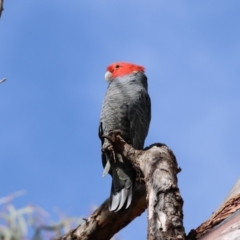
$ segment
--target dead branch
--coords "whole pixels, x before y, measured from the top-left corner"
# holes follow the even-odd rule
[[[108,198],[84,223],[76,228],[77,229],[72,230],[65,235],[59,238],[58,240],[109,240],[116,233],[127,225],[134,219],[139,216],[145,211],[146,207],[146,193],[144,184],[140,184],[136,186],[134,191],[132,203],[128,209],[117,212],[111,212],[108,210],[109,202]]]
[[[145,209],[148,204],[148,240],[168,240],[185,239],[185,233],[183,225],[183,214],[182,210],[183,202],[177,184],[177,173],[180,171],[177,165],[176,159],[172,151],[165,144],[154,144],[143,150],[136,150],[122,139],[118,131],[114,131],[108,136],[102,136],[109,139],[114,150],[130,160],[137,172],[141,171],[144,176],[145,184],[136,184],[135,190],[133,194],[133,201],[128,209],[117,212],[110,212],[108,209],[108,199],[87,219],[85,223],[80,226],[76,229],[71,231],[58,240],[108,240],[117,232],[131,222],[135,217],[140,215]]]
[[[5,80],[6,82],[6,78],[4,78],[0,80],[0,84],[4,82]],[[2,0],[0,0],[0,1],[1,1]]]
[[[224,203],[223,206],[214,213],[212,215],[207,221],[203,222],[200,226],[195,229],[192,229],[188,235],[189,240],[192,239],[199,239],[206,234],[212,230],[212,229],[223,221],[239,209],[240,209],[240,194],[237,194]]]
[[[176,159],[172,151],[164,144],[154,144],[143,150],[136,150],[124,141],[119,134],[119,131],[113,131],[108,138],[111,141],[114,148],[117,151],[123,154],[126,158],[130,160],[137,171],[141,170],[144,176],[146,186],[148,207],[148,240],[156,240],[185,239],[185,231],[183,225],[183,210],[182,212],[183,202],[177,184],[177,174],[180,170],[177,165]]]
[[[4,11],[3,4],[4,0],[0,0],[0,19],[1,17],[3,9]]]

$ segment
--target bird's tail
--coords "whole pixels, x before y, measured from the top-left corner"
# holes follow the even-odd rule
[[[117,161],[118,162],[112,164],[111,166],[112,178],[112,183],[110,200],[109,209],[111,211],[118,211],[122,209],[126,209],[130,206],[132,199],[132,194],[135,178],[135,171],[130,163],[128,162],[126,163],[123,159],[123,162]]]

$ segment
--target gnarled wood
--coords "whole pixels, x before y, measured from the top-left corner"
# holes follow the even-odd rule
[[[179,190],[177,184],[177,178],[176,176],[179,171],[175,157],[172,152],[167,146],[163,145],[159,145],[152,147],[150,152],[146,152],[140,164],[141,170],[142,168],[145,170],[144,172],[147,189],[148,209],[148,240],[153,240],[160,239],[164,240],[177,239],[185,239],[185,233],[183,225],[183,213],[182,211],[183,201],[180,195]]]
[[[146,193],[144,184],[138,184],[135,189],[134,192],[132,203],[128,209],[117,212],[112,212],[108,211],[109,199],[108,199],[96,210],[94,212],[86,221],[86,222],[81,225],[60,238],[57,240],[109,240],[112,236],[131,222],[135,218],[140,215],[145,211],[146,207]]]
[[[177,165],[176,159],[172,151],[164,144],[154,144],[143,150],[135,150],[120,137],[119,133],[116,131],[111,134],[111,137],[108,139],[112,141],[113,146],[117,151],[122,153],[126,158],[130,160],[137,171],[140,169],[144,176],[147,191],[148,213],[148,240],[156,240],[185,239],[185,231],[183,225],[183,210],[182,212],[183,202],[177,184],[177,174],[180,170]]]
[[[58,240],[108,240],[117,232],[124,227],[143,212],[148,204],[148,240],[170,240],[185,239],[185,234],[183,224],[183,214],[182,210],[183,202],[177,184],[177,174],[180,170],[177,166],[176,158],[170,149],[165,144],[154,144],[143,150],[136,150],[122,139],[117,130],[108,136],[102,136],[109,139],[112,144],[109,148],[109,152],[113,150],[121,154],[132,162],[133,166],[136,170],[144,175],[145,185],[137,182],[133,196],[133,201],[128,209],[117,212],[110,212],[108,209],[109,200],[107,200],[87,219],[85,223],[81,225],[76,229],[71,231]]]

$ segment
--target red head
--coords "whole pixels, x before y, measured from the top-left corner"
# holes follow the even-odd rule
[[[122,76],[129,74],[133,72],[144,72],[144,67],[136,65],[131,63],[121,62],[117,62],[112,64],[107,67],[107,71],[105,75],[105,79],[108,81],[111,81],[111,79]]]

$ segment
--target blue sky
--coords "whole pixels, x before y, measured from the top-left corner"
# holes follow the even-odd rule
[[[240,5],[239,1],[156,1],[126,1],[93,0],[65,1],[5,1],[5,9],[0,20],[0,79],[6,77],[7,81],[0,85],[0,111],[1,115],[0,134],[0,175],[1,181],[0,196],[4,196],[17,190],[26,189],[28,194],[14,201],[18,207],[31,203],[42,207],[52,215],[52,219],[56,216],[55,209],[59,209],[69,216],[88,216],[91,212],[91,206],[100,204],[109,196],[111,180],[109,176],[102,179],[102,168],[100,156],[100,142],[97,135],[101,106],[107,85],[104,76],[107,65],[117,61],[126,61],[145,66],[149,84],[149,91],[152,101],[152,119],[146,145],[156,142],[164,142],[175,152],[182,171],[179,175],[179,185],[184,202],[184,221],[187,232],[208,218],[224,199],[239,176],[240,136],[240,46],[239,15]],[[123,240],[138,239],[146,239],[146,215],[143,215],[118,234]]]

